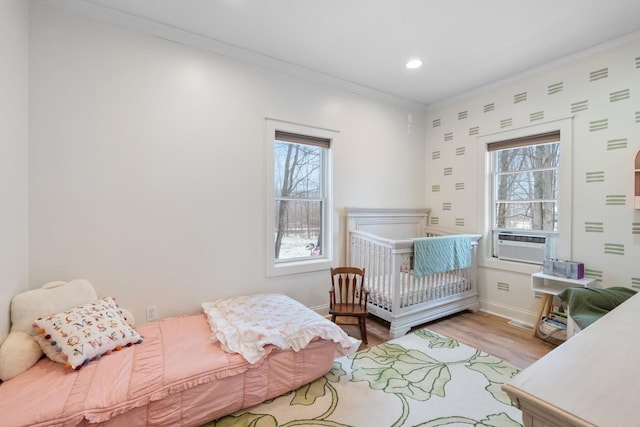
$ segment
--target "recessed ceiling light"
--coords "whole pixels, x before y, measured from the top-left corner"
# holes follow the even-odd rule
[[[409,61],[408,61],[406,65],[407,68],[411,69],[415,69],[421,67],[422,63],[422,61],[418,59],[413,59]]]

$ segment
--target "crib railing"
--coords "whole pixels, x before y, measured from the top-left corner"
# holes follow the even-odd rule
[[[393,240],[384,238],[362,231],[351,231],[350,265],[366,268],[366,285],[370,292],[369,298],[370,306],[377,312],[385,312],[398,313],[415,305],[452,297],[467,292],[475,292],[475,253],[479,236],[472,238],[472,266],[464,269],[458,269],[419,278],[414,277],[412,269],[413,265],[413,239]],[[448,234],[439,230],[428,230],[425,237],[430,237]]]

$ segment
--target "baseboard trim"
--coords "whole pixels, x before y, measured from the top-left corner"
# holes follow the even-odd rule
[[[325,304],[323,305],[316,306],[312,307],[309,307],[310,309],[324,317],[328,317],[329,315],[329,304]]]
[[[508,322],[508,323],[513,326],[528,330],[533,331],[533,326],[523,323],[517,320],[513,320],[513,319]]]
[[[480,302],[481,306],[481,310],[490,314],[505,318],[531,329],[534,327],[536,314],[532,312],[516,307],[491,301],[481,299]]]
[[[480,299],[480,311],[510,320],[516,326],[523,327],[529,329],[534,329],[536,313],[520,309],[520,308],[504,304],[496,303],[491,301]],[[329,316],[329,304],[325,304],[312,307],[308,307],[315,312],[325,317]]]

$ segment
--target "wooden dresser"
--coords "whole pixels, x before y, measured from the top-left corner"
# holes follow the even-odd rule
[[[502,387],[523,412],[523,423],[527,427],[572,426],[640,426],[640,315],[640,293],[632,297],[596,322],[527,368]]]

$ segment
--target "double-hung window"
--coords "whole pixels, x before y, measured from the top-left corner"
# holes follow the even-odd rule
[[[268,131],[269,168],[268,186],[267,263],[267,274],[271,276],[317,270],[327,267],[332,258],[331,184],[330,173],[331,148],[333,135],[327,131],[279,122],[271,121]]]
[[[486,186],[485,224],[491,238],[484,242],[485,254],[494,259],[501,258],[500,249],[520,251],[514,247],[545,243],[544,256],[558,256],[569,257],[571,252],[571,119],[563,119],[550,123],[482,137],[480,140],[486,143]],[[522,249],[523,262],[540,262],[528,261],[529,251]],[[507,239],[511,243],[501,246],[500,239]]]
[[[558,209],[560,150],[560,132],[551,132],[545,134],[493,143],[488,145],[488,149],[491,154],[493,185],[493,194],[492,213],[494,230],[499,230],[558,233]]]

